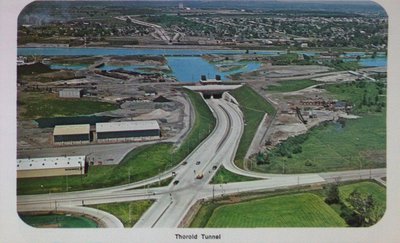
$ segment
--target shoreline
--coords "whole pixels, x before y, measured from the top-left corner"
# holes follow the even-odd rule
[[[112,46],[111,45],[105,46],[56,46],[59,44],[35,43],[30,44],[18,45],[17,48],[54,48],[87,49],[96,49],[100,48],[117,49],[141,49],[164,50],[216,50],[237,51],[241,50],[246,51],[246,50],[253,51],[260,51],[283,52],[287,52],[288,47],[274,46],[269,47],[265,46],[234,46],[208,45],[134,45]],[[338,49],[333,51],[338,52],[353,53],[362,52],[366,53],[375,51],[373,50],[368,50],[357,48],[350,48],[348,49]],[[328,47],[324,48],[296,49],[289,51],[296,52],[327,52],[329,48]],[[376,53],[384,53],[384,51],[379,51]]]

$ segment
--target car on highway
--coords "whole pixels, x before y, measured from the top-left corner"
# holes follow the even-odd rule
[[[196,165],[198,165],[202,162],[198,161],[197,160]]]
[[[185,161],[181,164],[184,165],[188,164],[187,163],[187,161]]]
[[[217,168],[217,166],[215,165],[211,168],[214,170],[218,169]]]
[[[198,175],[197,173],[196,179],[202,179],[203,177],[203,173],[199,173]]]
[[[177,185],[179,182],[179,180],[175,180],[173,183],[173,185]]]

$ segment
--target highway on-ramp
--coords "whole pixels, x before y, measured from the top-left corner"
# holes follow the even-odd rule
[[[18,211],[36,211],[51,210],[78,211],[82,213],[93,214],[93,210],[84,206],[103,203],[120,202],[150,199],[156,200],[153,204],[141,217],[134,227],[141,228],[170,228],[178,227],[190,209],[198,200],[238,193],[282,189],[311,185],[318,185],[339,180],[343,181],[385,177],[387,169],[360,170],[337,172],[301,174],[267,174],[243,170],[234,165],[234,158],[244,127],[243,116],[238,106],[223,99],[210,99],[206,101],[217,120],[215,129],[186,159],[187,164],[182,164],[172,168],[176,174],[171,184],[164,187],[134,189],[159,181],[161,176],[154,177],[141,182],[107,188],[75,192],[32,195],[18,195]],[[221,165],[232,172],[246,176],[260,178],[255,181],[210,185],[210,181]],[[106,227],[117,227],[121,226],[112,215],[101,214]],[[168,172],[162,175],[163,178],[170,177],[172,173]]]

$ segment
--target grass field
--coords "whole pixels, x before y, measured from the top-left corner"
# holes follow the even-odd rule
[[[73,215],[69,216],[61,214],[46,214],[44,215],[20,215],[20,218],[27,224],[34,227],[41,228],[97,228],[98,226],[96,222],[88,218],[80,216],[75,216]]]
[[[328,124],[325,126],[319,126],[308,132],[308,136],[306,141],[299,145],[303,148],[301,153],[293,154],[289,157],[281,156],[277,153],[278,147],[270,152],[269,164],[257,166],[257,170],[275,173],[302,173],[340,170],[357,169],[363,169],[381,167],[385,167],[386,163],[386,137],[385,116],[380,114],[367,115],[360,119],[351,120],[347,120],[344,128],[339,124]]]
[[[252,200],[245,202],[228,205],[219,206],[214,210],[205,227],[291,227],[343,227],[347,225],[342,218],[319,197],[311,193],[303,193],[299,194],[276,196]]]
[[[357,119],[349,119],[336,123],[328,123],[317,127],[309,131],[306,140],[295,145],[301,147],[301,153],[286,153],[287,149],[292,146],[290,140],[295,138],[290,138],[269,152],[269,163],[260,165],[254,169],[258,171],[276,173],[296,173],[329,171],[353,169],[362,169],[382,167],[386,167],[386,118],[385,103],[386,101],[384,84],[379,82],[369,83],[363,81],[350,83],[323,85],[322,87],[328,91],[332,97],[340,100],[344,100],[353,105],[353,111],[361,117]]]
[[[339,189],[340,197],[344,203],[346,203],[346,199],[349,197],[350,193],[356,190],[365,195],[370,193],[378,205],[385,209],[386,207],[386,189],[383,187],[374,182],[369,181],[365,181],[363,182],[349,184],[341,186],[339,186]]]
[[[119,165],[90,166],[87,175],[83,176],[78,176],[38,178],[17,179],[17,194],[33,194],[59,192],[67,191],[67,179],[68,181],[68,191],[73,191],[100,188],[125,184],[138,181],[155,176],[161,172],[170,168],[182,161],[209,133],[215,127],[215,119],[207,106],[199,95],[191,91],[186,91],[192,102],[195,108],[196,116],[192,129],[187,137],[179,148],[175,148],[172,143],[161,143],[142,146],[133,150],[123,159]]]
[[[290,92],[300,90],[309,87],[313,85],[319,84],[319,82],[312,80],[288,80],[284,81],[280,81],[277,85],[268,85],[266,88],[267,91],[278,92]]]
[[[139,219],[147,209],[154,203],[150,200],[144,200],[142,201],[137,201],[118,203],[99,204],[95,205],[91,205],[90,207],[102,210],[114,215],[123,223],[124,227],[129,228],[133,227],[133,226]]]
[[[362,82],[355,82],[342,84],[330,85],[324,85],[323,87],[335,98],[341,100],[345,100],[353,106],[353,113],[360,114],[381,111],[385,110],[386,100],[386,89],[384,83],[380,82]]]
[[[326,191],[322,189],[305,192],[300,192],[293,190],[270,192],[257,195],[252,199],[245,195],[235,199],[230,202],[225,199],[215,201],[209,201],[203,204],[190,225],[192,228],[215,227],[343,227],[347,226],[344,219],[340,218],[344,210],[349,210],[338,204],[329,205],[325,203]],[[346,204],[346,200],[351,192],[356,189],[362,194],[370,193],[373,197],[379,206],[385,208],[386,202],[386,189],[380,185],[372,181],[362,181],[339,185],[340,200]]]
[[[243,111],[245,125],[244,129],[235,158],[235,164],[241,168],[243,168],[243,160],[251,143],[259,125],[263,118],[266,112],[270,116],[274,115],[276,111],[272,105],[268,103],[265,99],[258,94],[251,88],[246,85],[230,92],[236,98],[240,105],[240,109]]]
[[[359,69],[361,67],[358,62],[340,62],[336,63],[329,63],[328,66],[329,66],[336,69],[336,70],[341,71],[354,70],[352,71]]]
[[[51,117],[70,116],[85,115],[105,111],[118,109],[118,105],[109,103],[86,99],[87,98],[77,99],[66,99],[58,98],[56,94],[45,92],[24,92],[18,94],[18,101],[19,119],[26,120],[31,119],[35,119],[43,117],[49,118]]]
[[[218,169],[218,170],[216,174],[214,176],[211,181],[211,184],[220,184],[224,183],[237,182],[247,181],[258,180],[255,178],[249,177],[236,174],[229,171],[222,166]]]

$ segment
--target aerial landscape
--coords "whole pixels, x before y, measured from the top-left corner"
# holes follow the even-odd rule
[[[26,6],[18,16],[17,57],[17,152],[16,159],[18,216],[28,225],[39,228],[200,228],[337,227],[368,227],[376,224],[384,215],[386,208],[386,149],[388,16],[381,6],[371,1],[200,1],[35,1]],[[222,239],[220,234],[179,234],[175,234],[176,239]]]

